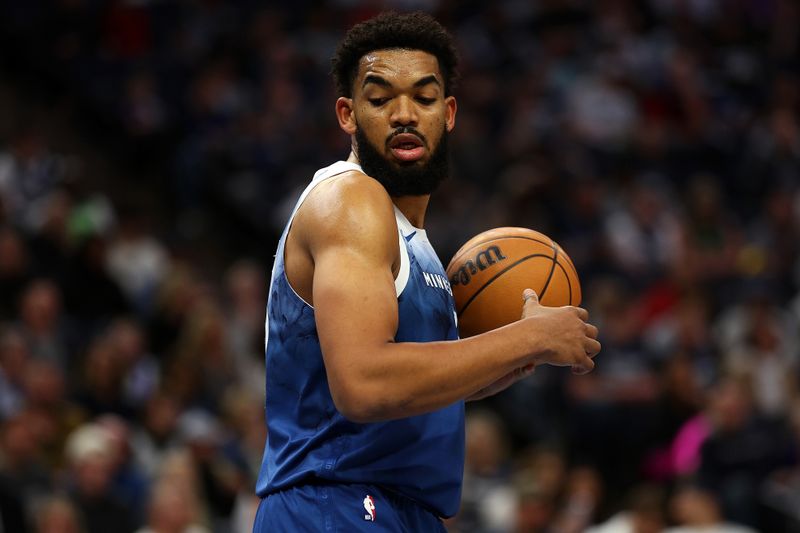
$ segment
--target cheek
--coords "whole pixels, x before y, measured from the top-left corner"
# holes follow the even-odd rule
[[[357,117],[357,122],[358,126],[367,137],[369,139],[374,143],[384,138],[385,136],[385,124],[378,115],[367,113],[360,113]]]

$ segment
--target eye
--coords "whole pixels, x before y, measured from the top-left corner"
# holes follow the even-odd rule
[[[379,107],[388,102],[389,98],[387,97],[372,97],[374,98],[369,98],[368,100],[371,105],[375,107]]]
[[[437,100],[434,98],[420,96],[417,96],[416,99],[419,102],[424,105],[430,105],[432,104]]]

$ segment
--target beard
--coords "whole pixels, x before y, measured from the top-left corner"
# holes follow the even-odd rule
[[[428,195],[435,191],[441,183],[449,176],[448,133],[444,127],[438,144],[426,163],[415,162],[399,163],[391,161],[386,157],[369,141],[361,128],[357,126],[355,135],[358,151],[357,155],[361,166],[365,173],[382,184],[390,196],[395,197]],[[426,138],[413,128],[407,126],[396,129],[390,139],[396,135],[403,133],[410,133],[418,136],[427,145]]]

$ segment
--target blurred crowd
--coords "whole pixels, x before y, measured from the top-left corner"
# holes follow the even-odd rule
[[[328,61],[347,27],[386,8],[430,10],[454,33],[462,60],[457,127],[453,134],[453,176],[435,196],[425,225],[445,264],[467,238],[488,228],[508,225],[530,227],[552,236],[570,254],[581,276],[584,301],[604,343],[595,373],[579,377],[548,367],[492,399],[468,406],[466,473],[461,513],[447,523],[452,533],[657,532],[800,532],[800,5],[792,0],[349,0],[276,2],[247,0],[40,0],[0,4],[0,133],[0,531],[51,533],[249,532],[256,501],[253,490],[265,439],[263,403],[263,322],[269,267],[288,211],[315,170],[347,155],[349,141],[335,123]]]

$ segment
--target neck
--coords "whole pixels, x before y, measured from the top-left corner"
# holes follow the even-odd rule
[[[426,212],[430,197],[430,195],[424,195],[422,196],[412,196],[392,197],[392,201],[414,227],[422,229],[424,226],[424,221]]]
[[[422,195],[418,196],[408,196],[392,197],[393,202],[413,226],[419,228],[423,228],[426,211],[430,199],[430,195]],[[360,164],[358,158],[352,150],[347,160],[348,162]]]

